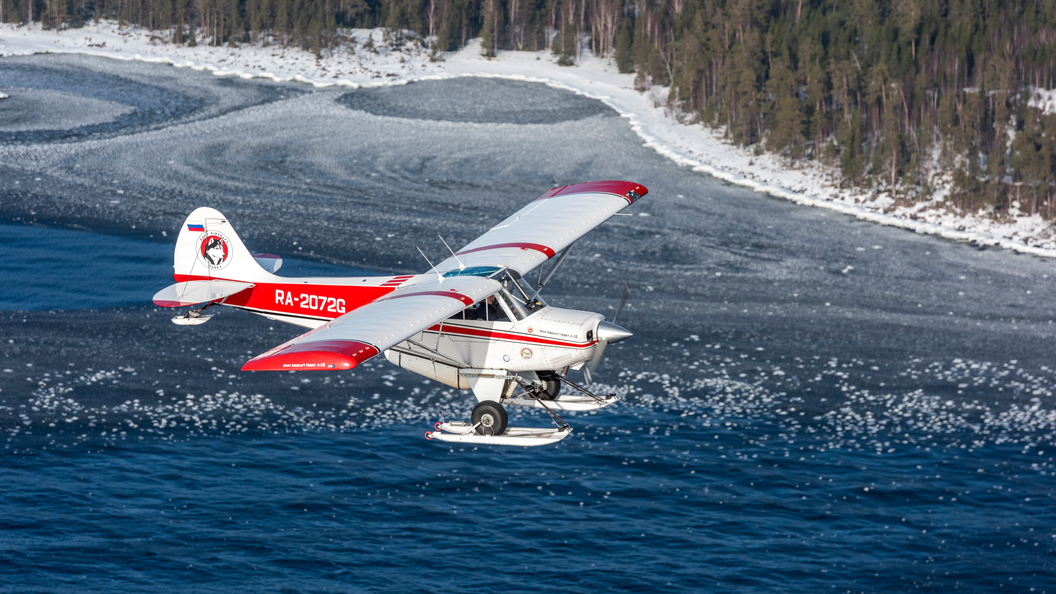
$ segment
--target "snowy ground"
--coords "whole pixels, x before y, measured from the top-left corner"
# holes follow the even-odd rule
[[[70,52],[158,63],[209,71],[218,76],[273,79],[313,85],[317,87],[342,86],[353,88],[400,85],[422,80],[467,76],[506,78],[539,82],[601,100],[625,117],[647,146],[679,164],[752,189],[801,204],[835,210],[871,222],[1049,257],[1056,257],[1056,245],[1052,225],[1038,216],[1026,216],[1013,207],[1010,219],[995,221],[986,212],[965,216],[954,213],[944,205],[944,191],[940,191],[929,201],[899,207],[889,194],[846,191],[833,186],[826,167],[789,168],[773,155],[758,155],[725,142],[718,133],[698,125],[681,125],[665,106],[667,89],[656,87],[645,93],[634,90],[633,75],[619,73],[612,62],[585,55],[578,67],[560,67],[548,52],[502,52],[497,60],[481,57],[478,39],[459,52],[443,55],[443,61],[431,62],[426,51],[413,42],[395,48],[385,44],[381,30],[356,30],[352,51],[324,52],[321,60],[301,49],[247,46],[239,47],[177,46],[163,42],[173,35],[119,27],[113,22],[104,22],[58,33],[31,26],[0,25],[0,56]],[[19,90],[3,87],[0,79],[0,99]],[[376,50],[362,47],[370,36]]]

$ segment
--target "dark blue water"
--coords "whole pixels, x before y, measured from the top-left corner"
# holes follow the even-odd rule
[[[172,246],[139,240],[78,232],[13,225],[0,225],[0,306],[0,310],[28,310],[79,309],[148,303],[153,294],[151,288],[161,279],[172,276]]]
[[[682,419],[677,410],[630,414],[626,410],[597,419],[573,419],[579,434],[554,447],[541,449],[453,448],[419,439],[424,425],[393,424],[377,430],[264,432],[189,437],[178,427],[171,440],[142,433],[112,442],[6,455],[0,478],[6,492],[0,503],[0,572],[38,591],[226,592],[235,586],[256,591],[416,591],[450,588],[462,591],[766,591],[1051,590],[1056,517],[1050,478],[1031,467],[1039,451],[997,444],[969,452],[956,448],[900,447],[890,453],[827,449],[815,439],[782,440],[767,421],[704,423]]]
[[[3,592],[229,592],[234,585],[256,591],[416,591],[430,589],[528,591],[855,591],[1052,590],[1056,544],[1056,505],[1051,446],[1010,438],[979,445],[970,431],[946,433],[935,442],[890,431],[853,433],[848,446],[843,432],[802,430],[769,414],[741,417],[720,401],[748,403],[754,399],[748,388],[723,390],[678,378],[624,372],[627,401],[601,413],[566,415],[577,430],[567,441],[543,449],[450,446],[421,437],[439,411],[467,413],[464,395],[427,386],[408,401],[400,390],[420,382],[383,364],[366,365],[367,373],[387,379],[379,394],[350,384],[337,392],[350,400],[340,411],[315,408],[328,397],[297,403],[272,390],[253,395],[224,391],[196,395],[172,389],[180,370],[156,374],[168,388],[156,402],[104,397],[101,405],[86,404],[83,389],[136,382],[136,369],[99,370],[38,362],[28,405],[0,407],[8,420],[0,478],[0,572],[12,580]],[[78,232],[6,225],[0,227],[4,309],[95,308],[144,302],[170,267],[171,245]],[[291,259],[284,268],[298,274],[340,274],[337,267]],[[537,425],[541,419],[513,410],[514,422]],[[108,282],[92,280],[106,270]]]

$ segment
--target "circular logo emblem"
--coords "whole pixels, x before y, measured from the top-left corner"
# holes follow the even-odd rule
[[[530,325],[527,329],[527,332],[530,334],[534,332],[534,328],[531,326]]]
[[[230,262],[231,252],[230,243],[226,236],[219,232],[211,231],[202,235],[199,239],[198,253],[201,261],[212,270],[219,270],[224,268]]]
[[[533,353],[531,349],[529,348],[523,348],[520,353],[522,358],[526,360],[530,359],[533,357]]]

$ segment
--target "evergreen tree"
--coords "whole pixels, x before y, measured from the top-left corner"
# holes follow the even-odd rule
[[[797,95],[798,85],[786,57],[782,55],[774,60],[767,86],[767,90],[770,101],[767,107],[770,135],[767,143],[768,147],[793,159],[799,156],[803,134],[804,118],[801,109],[801,103]]]
[[[619,72],[624,73],[631,73],[635,71],[632,51],[633,45],[633,24],[631,18],[624,18],[615,44],[615,59]]]
[[[483,0],[482,23],[480,32],[481,40],[481,54],[486,57],[492,58],[496,57],[499,44],[501,21],[501,15],[498,5],[498,0]]]

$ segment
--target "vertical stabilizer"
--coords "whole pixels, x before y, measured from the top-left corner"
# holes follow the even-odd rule
[[[174,259],[174,276],[177,282],[193,280],[226,279],[253,282],[269,281],[275,277],[263,269],[244,245],[227,219],[216,209],[201,207],[192,212],[181,227],[177,241]]]

